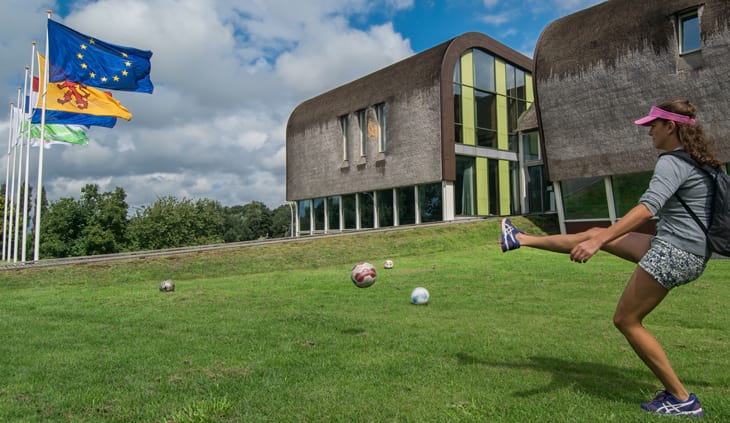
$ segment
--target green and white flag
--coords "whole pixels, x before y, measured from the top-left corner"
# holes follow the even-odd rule
[[[87,145],[89,141],[87,133],[89,127],[84,125],[62,124],[46,124],[44,136],[45,140],[45,148],[50,148],[51,145],[55,144],[70,145],[68,144]],[[38,147],[40,143],[40,137],[41,127],[37,124],[31,125],[30,138],[31,146]]]

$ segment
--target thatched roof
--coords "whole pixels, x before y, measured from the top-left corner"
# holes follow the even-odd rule
[[[684,66],[685,57],[678,55],[675,28],[677,14],[700,5],[696,0],[664,0],[658,1],[611,0],[552,22],[541,34],[536,47],[534,77],[538,114],[550,177],[554,180],[635,172],[652,168],[657,154],[643,128],[633,125],[633,120],[646,114],[652,105],[671,98],[687,98],[698,106],[700,121],[709,135],[716,140],[718,157],[722,160],[730,159],[730,75],[727,71],[730,60],[730,0],[706,0],[700,18],[703,47],[693,58],[692,66]]]

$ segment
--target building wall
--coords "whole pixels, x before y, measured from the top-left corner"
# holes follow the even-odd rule
[[[550,177],[554,180],[621,174],[652,169],[657,155],[644,128],[633,125],[633,120],[646,114],[652,105],[674,98],[686,98],[698,105],[700,122],[711,137],[716,140],[718,157],[725,162],[730,159],[730,74],[727,70],[730,62],[730,4],[727,0],[709,0],[702,3],[700,22],[703,44],[700,53],[681,56],[678,50],[676,15],[701,3],[689,0],[667,0],[657,1],[611,0],[551,23],[542,33],[535,51],[535,80],[539,109],[539,121],[545,145]]]
[[[698,106],[698,120],[713,143],[715,156],[722,161],[730,160],[730,77],[727,71],[730,60],[730,1],[724,0],[666,0],[658,1],[611,0],[552,22],[542,33],[536,47],[534,78],[537,96],[538,120],[543,139],[550,179],[556,182],[559,197],[561,226],[570,233],[592,226],[606,226],[618,219],[633,206],[646,188],[659,152],[653,147],[647,128],[634,125],[633,121],[647,113],[652,105],[675,98],[687,99]],[[699,49],[681,52],[680,21],[688,13],[698,13]]]
[[[372,104],[362,104],[362,108],[368,108],[372,119],[373,106],[384,102],[386,119],[386,152],[379,154],[377,136],[368,136],[367,155],[360,157],[360,130],[356,109],[341,115],[333,114],[325,120],[314,125],[304,127],[302,131],[290,131],[287,138],[287,185],[288,199],[295,200],[370,190],[375,190],[438,181],[442,178],[439,86],[435,82],[432,86],[418,88],[371,99]],[[349,137],[348,160],[343,160],[343,137],[339,116],[347,116]]]

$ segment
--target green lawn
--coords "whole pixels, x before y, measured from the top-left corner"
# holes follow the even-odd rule
[[[573,263],[565,256],[525,248],[503,255],[497,241],[498,221],[492,220],[268,245],[146,260],[40,269],[0,271],[0,421],[7,422],[549,422],[666,422],[669,418],[645,414],[638,407],[660,387],[611,323],[613,308],[634,266],[602,252],[585,265]],[[710,422],[730,422],[730,316],[726,304],[730,298],[729,260],[713,260],[700,280],[674,291],[646,322],[665,347],[681,379],[700,397]],[[349,280],[350,267],[363,259],[378,267],[378,280],[371,288],[358,289]],[[432,301],[424,307],[409,304],[409,293],[416,285],[428,288]],[[174,293],[158,292],[159,281],[172,278],[177,285]],[[539,230],[525,218],[514,221],[531,231]],[[381,268],[388,257],[396,263],[392,271]]]

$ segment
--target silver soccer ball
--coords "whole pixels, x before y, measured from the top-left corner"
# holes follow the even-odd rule
[[[171,292],[175,290],[175,285],[173,281],[171,280],[165,280],[160,283],[159,290],[162,292]]]

